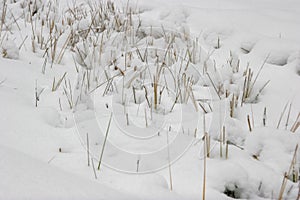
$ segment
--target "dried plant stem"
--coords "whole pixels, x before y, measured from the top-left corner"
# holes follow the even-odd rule
[[[220,100],[221,100],[221,98],[217,89],[215,85],[208,72],[206,73],[209,79],[212,84],[214,89]]]
[[[298,143],[295,148],[295,149],[291,163],[290,167],[289,168],[288,172],[285,172],[283,179],[283,182],[282,182],[279,194],[278,200],[282,200],[283,196],[287,181],[287,178],[290,174],[294,165],[295,165],[296,157],[298,149]]]
[[[225,131],[225,126],[223,126],[223,132],[222,130],[223,135],[222,140],[223,138],[223,145],[225,145],[226,138]]]
[[[146,108],[144,109],[144,113],[145,117],[144,115],[145,119],[145,124],[147,128],[148,126],[147,113]]]
[[[87,144],[87,161],[89,167],[90,165],[90,161],[89,148],[89,136],[87,132],[86,136],[87,142],[86,140]]]
[[[250,108],[251,106],[251,116],[252,124],[252,128],[254,128],[254,116],[252,104],[251,104]]]
[[[39,106],[38,105],[39,98],[38,97],[37,85],[37,81],[36,79],[35,86],[35,107]]]
[[[226,142],[226,159],[228,159],[229,149],[229,145],[227,140]]]
[[[169,132],[171,128],[169,128],[169,130],[167,132],[167,144],[168,158],[168,165],[169,173],[170,187],[171,192],[173,189],[172,177],[171,166],[170,156],[169,141]]]
[[[248,115],[247,114],[247,119],[249,131],[252,132],[252,129],[250,120],[250,116]]]
[[[68,72],[65,72],[62,77],[61,77],[57,83],[56,84],[55,78],[54,76],[52,87],[52,92],[56,91],[60,86],[65,77],[67,73]]]
[[[95,159],[91,158],[91,161],[94,174],[95,179],[97,179],[97,174],[95,169],[94,162],[93,160]]]
[[[129,125],[129,117],[127,112],[126,114],[126,123],[128,127]]]
[[[136,166],[137,164],[136,170],[137,174],[139,172],[139,168],[140,160],[138,157],[137,161]]]
[[[266,108],[265,106],[263,116],[263,126],[266,126],[267,113]]]
[[[291,129],[289,130],[294,133],[294,131],[295,133],[298,128],[299,126],[300,128],[300,111],[296,119],[296,120],[293,125]]]
[[[100,170],[102,160],[105,147],[107,138],[108,136],[109,131],[111,123],[112,118],[112,114],[111,112],[108,124],[106,131],[105,137],[103,143],[101,152],[98,165],[97,169]]]
[[[220,157],[222,158],[223,157],[222,146],[222,131],[221,129],[219,141],[220,145]]]
[[[262,70],[270,55],[271,54],[268,54],[260,68],[251,86],[250,87],[249,93],[250,95],[256,82]]]
[[[277,129],[279,129],[280,124],[284,114],[287,108],[288,104],[288,101],[285,105],[283,110],[281,114],[277,125]]]
[[[205,136],[204,141],[204,148],[203,152],[204,150],[203,166],[203,177],[202,192],[202,200],[205,200],[206,198],[206,161],[207,155],[206,140],[207,142],[206,137],[207,136],[205,133],[204,138]]]
[[[292,103],[290,103],[289,109],[286,122],[285,127],[286,131],[289,123],[289,121],[291,111]]]

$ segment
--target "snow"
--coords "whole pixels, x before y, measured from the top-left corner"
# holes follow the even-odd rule
[[[297,199],[299,188],[300,152],[295,147],[300,144],[300,128],[293,130],[293,124],[299,123],[300,101],[300,3],[296,0],[250,0],[246,1],[230,0],[191,0],[113,1],[105,2],[106,15],[97,12],[99,2],[85,1],[62,1],[42,0],[30,5],[28,0],[8,1],[6,15],[0,36],[0,111],[0,199],[199,199],[203,199],[203,183],[205,175],[205,199],[279,199],[283,180],[287,180],[282,199]],[[245,81],[250,78],[249,96],[244,97]],[[210,140],[209,157],[204,152],[206,140]],[[0,15],[6,10],[1,2]],[[292,172],[283,178],[291,166]],[[101,170],[97,169],[101,157]],[[155,96],[155,79],[158,91]],[[153,106],[156,98],[158,102],[157,107]],[[48,30],[55,23],[53,31]],[[112,120],[108,129],[110,115]]]
[[[46,163],[31,157],[23,153],[1,145],[0,148],[1,163],[0,161],[1,173],[1,182],[0,184],[1,188],[0,199],[36,199],[37,197],[43,199],[132,199],[133,197],[127,194],[124,194],[118,191],[99,184],[92,180],[86,179],[52,166]]]
[[[17,46],[16,45],[13,40],[9,39],[2,41],[2,51],[1,49],[2,55],[4,58],[17,59],[19,58],[19,50]]]

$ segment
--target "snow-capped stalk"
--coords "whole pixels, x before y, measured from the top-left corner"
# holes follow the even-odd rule
[[[106,142],[108,135],[111,123],[113,113],[111,113],[110,116],[108,124],[106,131],[105,137],[103,143],[101,152],[98,165],[97,169],[100,170],[101,165],[104,151],[106,143]]]

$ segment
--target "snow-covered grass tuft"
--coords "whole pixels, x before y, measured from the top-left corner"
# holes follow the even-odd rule
[[[4,39],[6,40],[2,41],[1,49],[2,57],[12,59],[18,59],[19,57],[19,49],[16,45],[14,41],[10,39]]]

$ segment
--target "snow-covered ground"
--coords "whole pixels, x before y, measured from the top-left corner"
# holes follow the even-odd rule
[[[151,0],[102,2],[98,1],[7,0],[0,2],[0,51],[0,199],[205,199],[298,199],[300,194],[299,174],[300,154],[298,147],[300,140],[300,3],[296,0],[250,0],[246,1],[232,0],[163,0]]]

